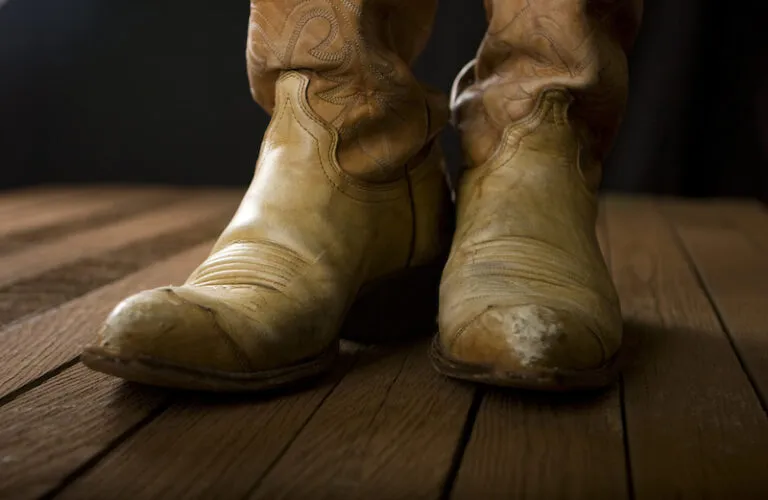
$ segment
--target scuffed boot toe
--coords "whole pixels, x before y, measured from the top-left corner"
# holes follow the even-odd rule
[[[183,298],[171,287],[141,292],[125,300],[114,309],[104,324],[99,336],[99,347],[105,352],[124,359],[137,358],[153,359],[188,368],[240,372],[246,372],[250,369],[247,359],[235,342],[217,323],[212,309]]]
[[[97,345],[87,347],[81,356],[83,363],[92,369],[131,381],[166,387],[220,391],[247,391],[267,389],[312,377],[328,369],[338,353],[338,345],[333,345],[319,356],[283,366],[278,357],[268,356],[270,346],[262,346],[264,337],[254,324],[235,312],[225,299],[218,299],[212,296],[215,292],[186,287],[169,287],[142,292],[126,299],[115,308],[107,319],[100,333]],[[263,362],[265,357],[273,358],[278,367]]]
[[[433,347],[433,359],[438,370],[450,376],[495,385],[554,390],[602,386],[610,382],[611,373],[607,370],[613,359],[613,353],[607,351],[588,319],[577,313],[540,305],[531,304],[518,306],[491,306],[450,335],[450,329],[441,329],[447,335],[441,335]]]

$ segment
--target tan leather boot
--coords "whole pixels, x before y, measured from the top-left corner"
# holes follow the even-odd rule
[[[613,379],[622,338],[622,321],[618,299],[596,240],[596,193],[601,175],[601,163],[619,124],[627,92],[626,50],[634,38],[642,6],[636,1],[539,0],[486,0],[490,28],[476,58],[457,78],[452,95],[453,116],[461,133],[468,168],[459,181],[457,197],[457,229],[440,288],[439,334],[432,348],[433,359],[438,370],[453,377],[497,385],[556,390],[606,385]]]
[[[448,118],[447,105],[416,82],[408,67],[426,39],[434,10],[434,1],[418,2],[419,9],[402,9],[411,2],[387,0],[361,2],[312,0],[261,0],[252,2],[248,49],[249,77],[255,99],[273,115],[262,145],[253,180],[240,208],[204,263],[195,270],[184,285],[146,291],[129,298],[115,308],[100,333],[98,345],[86,349],[81,359],[91,368],[143,383],[206,390],[259,390],[310,377],[328,368],[337,354],[341,324],[354,304],[392,281],[403,284],[403,273],[416,272],[440,258],[445,194],[441,155],[433,138]],[[386,319],[408,319],[402,303],[380,303],[367,312],[378,313],[379,325]],[[440,267],[438,262],[434,285],[436,291]]]

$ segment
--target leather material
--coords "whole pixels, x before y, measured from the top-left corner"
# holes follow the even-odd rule
[[[615,2],[499,0],[487,3],[490,25],[476,62],[466,67],[454,83],[452,110],[461,133],[469,167],[459,180],[457,198],[457,229],[440,288],[439,345],[443,354],[455,362],[482,367],[500,376],[535,377],[537,373],[556,371],[571,372],[597,370],[609,364],[622,343],[622,320],[618,299],[596,239],[597,190],[601,174],[601,161],[620,122],[627,90],[625,49],[630,45],[639,21],[638,2]]]
[[[610,146],[620,122],[625,105],[628,79],[626,53],[632,45],[641,21],[642,0],[485,0],[489,26],[478,52],[474,67],[473,84],[462,91],[451,105],[462,139],[468,165],[475,166],[484,164],[500,141],[505,129],[509,124],[530,114],[539,95],[545,88],[565,88],[576,98],[570,110],[571,119],[585,124],[590,136],[587,144],[598,158],[602,158]]]
[[[340,133],[315,113],[309,103],[312,74],[288,71],[277,80],[273,117],[264,139],[254,178],[234,218],[218,240],[207,260],[198,267],[183,286],[149,290],[127,299],[112,312],[100,334],[100,348],[121,358],[140,357],[161,360],[183,368],[238,372],[251,372],[286,367],[320,355],[335,344],[344,317],[361,286],[378,278],[434,260],[441,252],[441,233],[445,192],[440,151],[434,143],[425,147],[417,165],[399,165],[397,180],[374,184],[350,175],[339,166],[336,156]]]
[[[358,179],[374,182],[386,182],[402,175],[399,167],[409,161],[448,121],[448,107],[444,95],[417,82],[409,68],[429,37],[437,0],[421,0],[414,2],[397,0],[252,0],[247,48],[248,73],[253,97],[269,112],[273,110],[275,82],[284,71],[296,70],[312,72],[308,90],[308,101],[313,112],[340,132],[337,153],[340,166]]]

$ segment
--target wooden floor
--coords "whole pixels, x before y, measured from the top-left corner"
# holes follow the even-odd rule
[[[255,498],[414,499],[418,498],[599,499],[768,498],[768,212],[757,204],[735,201],[699,202],[608,197],[602,206],[598,233],[623,302],[627,337],[634,354],[618,384],[600,394],[544,395],[486,389],[441,378],[428,366],[425,338],[408,343],[365,348],[348,344],[336,372],[303,390],[257,397],[223,397],[177,393],[126,384],[85,369],[77,360],[82,346],[92,340],[100,322],[122,297],[146,288],[181,282],[203,257],[237,205],[241,192],[158,188],[37,188],[0,195],[0,498],[132,499]]]

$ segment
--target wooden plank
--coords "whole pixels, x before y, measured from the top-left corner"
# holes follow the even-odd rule
[[[100,499],[235,498],[244,498],[256,482],[281,454],[354,362],[359,348],[344,342],[342,356],[333,373],[314,384],[289,393],[282,392],[245,398],[236,396],[198,395],[178,395],[167,410],[70,485],[56,498],[65,499]]]
[[[73,470],[96,457],[117,438],[150,416],[164,401],[163,393],[123,383],[117,379],[88,370],[78,364],[0,408],[0,498],[19,500],[38,498],[63,482]]]
[[[61,307],[12,325],[0,331],[0,364],[3,368],[0,372],[0,399],[5,398],[36,379],[64,364],[77,358],[83,345],[93,341],[100,325],[114,306],[125,297],[142,290],[184,281],[189,273],[205,258],[212,245],[213,241],[197,246],[167,260],[160,262],[110,285],[92,292]]]
[[[201,195],[147,214],[143,214],[107,227],[97,228],[79,233],[67,239],[33,246],[22,252],[4,256],[0,270],[0,288],[9,284],[80,259],[111,251],[139,240],[147,239],[185,227],[188,227],[222,213],[232,214],[236,205],[236,200],[232,193],[216,193]]]
[[[623,373],[625,415],[634,494],[636,499],[695,498],[757,498],[768,490],[765,466],[768,461],[768,425],[757,398],[740,366],[703,290],[699,286],[690,264],[686,261],[671,229],[655,209],[652,201],[615,197],[607,200],[607,218],[611,249],[613,274],[622,302],[622,307],[628,326],[640,340],[633,361]]]
[[[12,251],[17,251],[25,246],[62,237],[80,231],[113,222],[178,201],[192,194],[181,190],[164,189],[160,190],[144,190],[128,189],[123,191],[102,193],[86,196],[75,196],[65,199],[60,203],[51,203],[0,222],[0,254],[6,254]]]
[[[725,227],[716,219],[710,217],[709,210],[691,213],[678,203],[663,204],[665,214],[672,220],[683,243],[701,275],[702,280],[720,315],[735,345],[737,352],[761,397],[764,409],[768,400],[768,249],[760,248],[741,228]],[[751,205],[736,205],[726,203],[718,210],[720,220],[732,222],[746,213],[761,214],[751,210]],[[762,233],[758,227],[752,227],[751,235],[758,236],[765,234],[768,238],[768,215]],[[741,213],[735,216],[729,213],[735,210]]]
[[[664,199],[662,203],[664,210],[674,216],[676,221],[683,224],[705,225],[711,227],[740,231],[764,251],[768,252],[768,207],[756,200],[750,199],[709,198],[705,199],[688,199],[684,201],[672,199]]]
[[[493,498],[537,499],[562,498],[576,499],[627,498],[622,426],[617,388],[602,393],[590,395],[540,395],[492,390],[483,399],[451,496],[457,499]]]
[[[731,223],[759,246],[763,252],[768,252],[768,206],[755,201],[740,201],[738,202],[730,202],[722,207],[722,213],[726,215]]]
[[[227,210],[219,213],[214,213],[208,218],[188,226],[162,233],[150,238],[138,240],[114,250],[97,255],[80,259],[21,280],[0,288],[0,325],[7,324],[28,315],[41,312],[54,307],[121,278],[144,267],[206,240],[217,237],[231,216]]]
[[[285,453],[261,480],[250,498],[280,499],[285,498],[438,498],[451,468],[454,454],[460,442],[465,421],[472,402],[473,388],[441,377],[429,365],[425,342],[418,342],[383,355],[379,353],[362,361],[327,399]]]
[[[166,186],[155,186],[128,187],[111,185],[79,185],[75,186],[61,185],[41,185],[8,191],[0,192],[0,227],[4,227],[7,222],[19,217],[23,217],[27,214],[39,212],[47,207],[63,206],[79,198],[103,195],[103,194],[123,192],[127,190],[142,191],[169,190]]]
[[[86,217],[94,213],[112,208],[117,204],[139,200],[146,196],[157,196],[163,194],[171,195],[173,191],[169,189],[164,193],[146,193],[133,189],[127,189],[121,192],[93,193],[88,195],[76,194],[38,204],[12,217],[8,217],[0,221],[0,237],[4,238],[13,233],[24,230],[52,225],[70,220]]]
[[[10,213],[28,210],[40,205],[72,196],[75,193],[79,192],[78,188],[73,189],[65,186],[43,186],[41,185],[0,192],[0,221],[4,220]]]
[[[536,395],[516,392],[490,391],[483,400],[452,491],[452,498],[461,499],[488,498],[585,498],[628,498],[619,390],[616,386],[605,392],[593,395]],[[601,206],[597,223],[597,234],[603,253],[610,257],[603,210]]]
[[[334,391],[326,384],[310,391],[253,404],[241,402],[223,406],[178,403],[63,492],[63,498],[206,498],[243,498],[258,484],[253,496],[260,498],[304,498],[303,493],[312,491],[312,498],[438,498],[451,462],[472,397],[472,388],[440,378],[429,366],[424,342],[402,348],[366,350],[352,373],[348,374]]]

